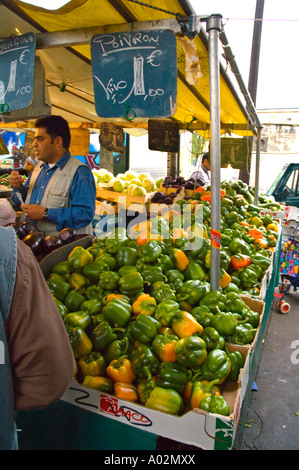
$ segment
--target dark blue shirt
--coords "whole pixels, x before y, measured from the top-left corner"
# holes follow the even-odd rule
[[[95,208],[96,190],[94,177],[89,167],[85,165],[81,165],[76,172],[71,186],[70,195],[70,206],[66,208],[49,208],[48,215],[49,221],[56,223],[58,232],[64,228],[69,227],[76,229],[89,225],[92,221],[94,216]],[[47,186],[51,178],[58,167],[63,168],[71,156],[69,150],[65,155],[58,160],[51,169],[48,163],[43,164],[39,175],[36,181],[31,194],[30,204],[40,204]],[[30,182],[30,176],[25,184],[21,186],[18,190],[13,190],[12,200],[16,207],[20,207],[20,203],[16,193],[19,192],[25,201]]]

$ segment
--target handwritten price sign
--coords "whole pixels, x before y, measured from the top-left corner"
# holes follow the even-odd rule
[[[23,35],[10,38],[0,43],[0,112],[3,113],[26,108],[31,104],[33,95],[34,72],[35,56],[35,35],[32,33],[27,33]]]
[[[101,117],[120,117],[132,120],[136,117],[163,117],[172,116],[176,110],[177,82],[177,63],[176,40],[174,33],[169,30],[155,30],[151,31],[130,32],[95,35],[91,40],[91,47],[92,69],[96,112]]]

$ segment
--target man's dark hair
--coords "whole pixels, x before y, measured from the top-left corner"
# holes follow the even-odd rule
[[[206,160],[208,160],[209,162],[210,158],[209,152],[207,152],[203,154],[202,159],[202,163]]]
[[[50,135],[52,140],[58,136],[62,137],[63,147],[68,150],[70,145],[71,138],[70,131],[68,123],[65,119],[60,116],[56,115],[51,115],[44,118],[41,118],[36,121],[35,126],[37,129],[42,127],[46,129],[46,133]]]

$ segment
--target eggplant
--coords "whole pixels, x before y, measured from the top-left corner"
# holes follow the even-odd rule
[[[48,254],[54,250],[62,246],[63,246],[63,242],[59,237],[58,235],[48,235],[44,237],[42,246],[42,250],[43,254]]]
[[[38,256],[42,254],[43,250],[43,245],[44,235],[43,233],[36,230],[32,231],[24,237],[22,241],[28,246],[30,247],[35,256]]]
[[[59,239],[61,240],[63,244],[67,244],[71,242],[75,241],[76,238],[74,229],[70,228],[65,228],[60,231],[58,235]]]
[[[22,240],[27,234],[22,226],[23,225],[19,225],[15,227],[16,235],[17,233],[18,238]]]
[[[21,226],[26,234],[28,234],[33,231],[37,231],[36,226],[31,223],[27,221],[25,221],[21,223]]]

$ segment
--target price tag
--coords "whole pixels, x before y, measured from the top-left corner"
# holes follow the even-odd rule
[[[34,73],[35,59],[35,37],[34,33],[26,33],[26,34],[10,38],[0,43],[0,114],[26,108],[31,104],[33,96]]]

